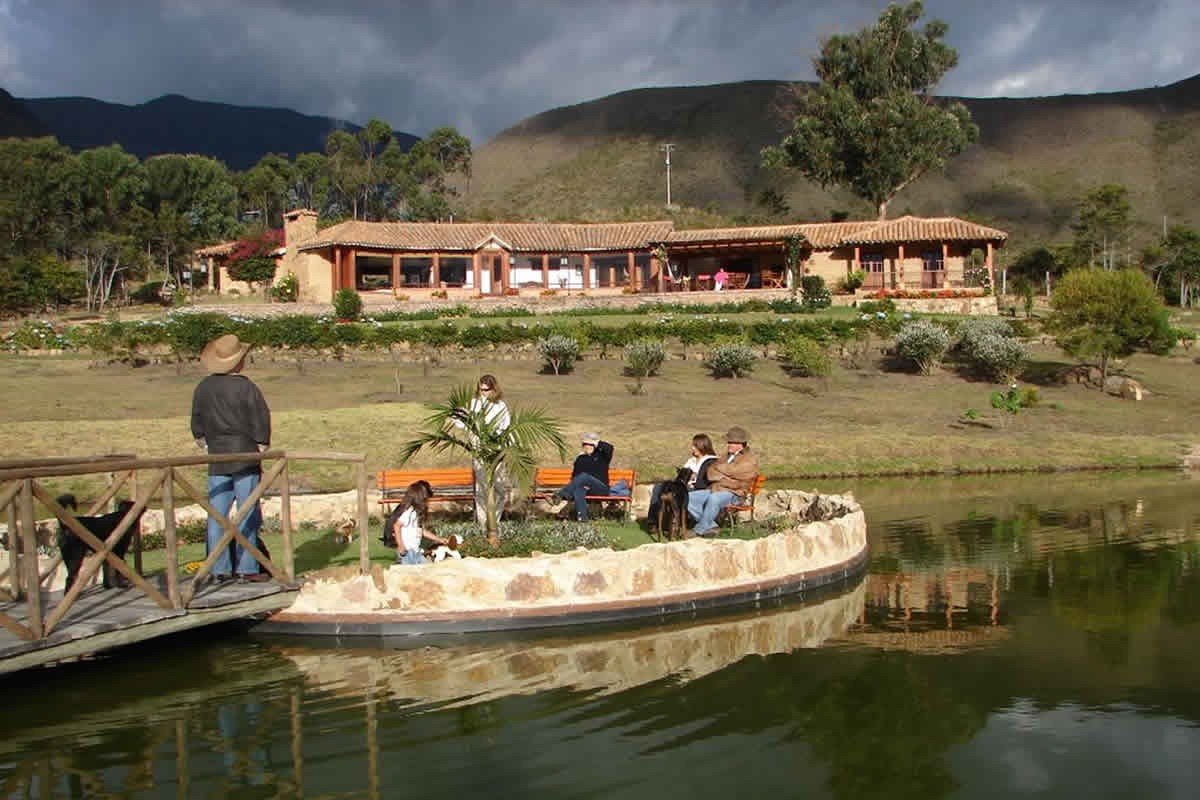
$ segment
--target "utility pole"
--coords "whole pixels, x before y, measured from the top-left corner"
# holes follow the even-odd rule
[[[676,145],[672,143],[659,144],[659,150],[665,153],[666,179],[666,205],[668,209],[671,207],[671,152],[675,149]]]

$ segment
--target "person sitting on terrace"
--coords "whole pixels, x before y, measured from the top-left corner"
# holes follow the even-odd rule
[[[714,275],[714,285],[715,291],[723,291],[729,280],[729,274],[722,265]]]
[[[571,481],[554,495],[555,503],[573,499],[576,518],[581,521],[588,521],[587,495],[606,495],[610,494],[609,481],[609,467],[613,453],[613,445],[602,440],[597,433],[588,432],[581,436],[581,453],[574,461]]]
[[[700,536],[711,535],[717,527],[716,521],[721,511],[736,499],[744,497],[751,487],[759,472],[759,466],[756,456],[750,451],[747,432],[741,427],[735,426],[730,428],[725,437],[727,445],[727,455],[709,464],[707,470],[708,488],[689,492],[688,514],[698,520],[692,532]]]

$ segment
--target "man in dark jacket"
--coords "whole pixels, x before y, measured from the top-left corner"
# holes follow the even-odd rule
[[[589,432],[581,436],[581,453],[574,461],[571,481],[556,493],[555,497],[561,501],[573,499],[577,518],[582,521],[588,520],[587,495],[606,495],[610,494],[609,479],[609,467],[613,453],[613,446],[609,443],[601,440],[598,434]]]
[[[211,374],[202,380],[194,391],[191,418],[191,431],[199,446],[211,454],[264,452],[270,444],[271,432],[270,412],[259,388],[242,373],[249,345],[241,343],[236,335],[226,334],[210,342],[201,353],[200,360]],[[208,492],[209,500],[217,511],[227,517],[236,499],[240,511],[261,480],[261,463],[256,461],[229,463],[213,463],[209,465]],[[213,565],[213,575],[219,582],[231,579],[235,571],[240,580],[254,581],[267,580],[269,575],[260,571],[259,564],[249,552],[239,546],[222,551]],[[263,519],[257,502],[238,527],[248,541],[258,547],[258,533]],[[210,553],[223,536],[223,528],[210,516],[207,529],[207,545]]]

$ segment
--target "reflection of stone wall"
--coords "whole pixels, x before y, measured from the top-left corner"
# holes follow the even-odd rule
[[[854,589],[822,602],[708,623],[685,623],[666,629],[628,630],[598,638],[508,642],[504,644],[404,650],[370,648],[315,652],[310,648],[283,651],[305,675],[312,688],[323,691],[376,692],[383,690],[388,697],[435,702],[468,699],[473,702],[558,688],[614,693],[673,675],[695,680],[753,655],[760,656],[819,646],[830,638],[842,636],[863,611],[864,583]]]
[[[644,545],[628,551],[580,550],[558,555],[497,559],[472,558],[418,566],[375,567],[369,575],[360,575],[356,567],[333,568],[309,576],[293,605],[272,619],[273,623],[335,621],[340,619],[365,624],[537,616],[554,625],[556,615],[604,612],[617,616],[638,609],[717,604],[714,598],[739,595],[766,596],[821,583],[823,578],[857,567],[868,548],[864,513],[851,497],[824,496],[814,503],[814,496],[796,491],[798,509],[826,509],[834,518],[797,524],[795,528],[751,541],[694,539],[673,543]]]

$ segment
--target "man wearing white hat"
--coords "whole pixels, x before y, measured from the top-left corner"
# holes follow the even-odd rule
[[[200,382],[194,391],[191,418],[192,433],[199,446],[211,454],[264,452],[270,444],[271,432],[270,412],[259,388],[241,373],[250,344],[240,342],[236,335],[226,334],[210,342],[201,353],[200,360],[210,374]],[[210,503],[223,515],[228,516],[235,499],[240,510],[261,479],[261,461],[209,464],[208,492]],[[260,571],[258,563],[250,553],[239,547],[232,547],[220,553],[213,566],[213,577],[219,581],[228,581],[236,575],[239,580],[258,581],[269,579],[269,575]],[[240,531],[250,543],[258,547],[258,534],[262,520],[260,507],[256,504],[240,523]],[[223,529],[210,517],[207,529],[207,545],[210,553],[222,537]]]

